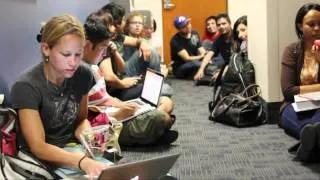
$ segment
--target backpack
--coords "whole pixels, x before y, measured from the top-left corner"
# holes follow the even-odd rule
[[[220,92],[223,97],[231,93],[240,93],[247,87],[252,84],[255,84],[255,72],[254,67],[250,60],[248,58],[244,53],[235,53],[231,55],[231,56],[229,64],[225,73],[221,78],[221,88]]]
[[[214,115],[213,111],[217,105],[222,104],[218,102],[221,101],[227,96],[232,94],[237,95],[235,94],[240,94],[244,97],[250,97],[255,94],[257,94],[257,88],[246,88],[250,86],[255,85],[255,73],[254,66],[248,58],[244,53],[233,53],[230,58],[229,64],[224,66],[219,73],[214,87],[213,88],[213,97],[212,101],[210,101],[208,105],[210,114],[209,119],[214,121],[218,120]],[[258,114],[257,120],[262,122],[264,118],[264,112]],[[252,100],[261,105],[258,99],[258,96],[255,95]],[[243,92],[246,94],[241,94]]]

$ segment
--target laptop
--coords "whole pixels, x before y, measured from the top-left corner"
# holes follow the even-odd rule
[[[145,75],[144,79],[142,92],[139,98],[134,99],[126,101],[127,102],[134,103],[136,104],[138,108],[134,115],[131,116],[125,119],[121,120],[121,122],[124,122],[133,118],[141,114],[145,113],[154,109],[158,106],[161,93],[162,86],[164,81],[164,77],[161,73],[154,70],[148,68]],[[107,107],[106,111],[107,113],[114,112],[118,110],[118,108],[114,107]]]
[[[130,180],[141,180],[158,179],[163,176],[167,175],[167,174],[171,168],[178,158],[180,154],[175,154],[171,155],[168,155],[140,161],[112,166],[102,171],[99,177],[97,178],[100,180],[110,179],[115,180],[113,179]]]

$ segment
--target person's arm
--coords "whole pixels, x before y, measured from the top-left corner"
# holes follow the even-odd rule
[[[203,48],[205,47],[200,46],[198,49],[199,55],[201,55],[206,56],[204,55],[208,52]]]
[[[188,52],[184,49],[183,49],[179,51],[178,54],[183,60],[188,61],[197,61],[201,60],[204,56],[204,54],[200,54],[196,56],[190,56]]]
[[[124,41],[124,45],[126,46],[130,46],[138,48],[140,52],[140,55],[143,55],[143,59],[146,61],[150,60],[151,58],[151,51],[152,47],[147,41],[142,38],[136,38],[128,36],[125,36]]]
[[[105,80],[106,80],[109,85],[115,88],[124,88],[124,86],[119,78],[114,72],[112,67],[112,63],[111,58],[106,58],[108,59],[105,59],[100,63],[99,68],[101,71],[103,75]]]
[[[199,80],[203,75],[203,73],[207,64],[209,64],[213,56],[214,56],[214,52],[212,51],[208,51],[204,57],[201,63],[200,67],[194,77],[194,80]]]
[[[134,104],[128,103],[124,103],[124,105],[120,107],[119,108],[116,112],[108,113],[109,116],[113,117],[118,120],[122,120],[127,118],[133,115],[137,110],[137,106]]]
[[[23,135],[32,153],[38,158],[61,166],[74,168],[78,168],[79,162],[85,154],[81,153],[76,153],[68,152],[54,145],[45,142],[45,133],[39,112],[38,110],[28,109],[21,109],[17,112],[19,113],[20,128]],[[95,161],[89,158],[84,158],[80,164],[80,168],[86,172],[90,176],[95,176],[99,175],[101,171],[107,167],[106,165],[100,162]]]
[[[112,62],[110,58],[107,58],[100,63],[99,68],[101,71],[104,77],[104,78],[111,87],[118,88],[129,88],[137,84],[138,82],[141,78],[139,77],[132,77],[121,79],[113,72],[112,66]]]
[[[115,60],[117,70],[122,73],[125,72],[125,64],[124,60],[121,55],[117,50],[113,55],[113,57]]]
[[[108,46],[110,51],[111,51],[112,59],[113,57],[115,61],[113,61],[117,64],[115,64],[118,71],[120,72],[124,72],[125,70],[125,62],[121,55],[118,51],[117,45],[114,42],[110,41]]]
[[[80,104],[80,108],[76,124],[77,124],[77,127],[74,134],[76,138],[80,141],[80,134],[86,129],[91,128],[90,122],[87,120],[88,110],[88,96],[86,95],[82,97]]]
[[[297,73],[300,73],[296,71],[298,64],[298,55],[294,53],[294,45],[292,45],[285,48],[282,58],[281,69],[281,87],[283,95],[286,101],[293,101],[293,96],[300,93],[300,88],[298,84],[298,79],[295,79],[298,77]]]

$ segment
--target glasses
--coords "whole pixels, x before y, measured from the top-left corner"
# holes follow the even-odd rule
[[[137,21],[133,21],[128,23],[136,25],[142,25],[144,23]]]

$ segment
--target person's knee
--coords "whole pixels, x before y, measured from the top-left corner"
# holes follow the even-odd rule
[[[155,48],[152,48],[151,51],[151,58],[149,62],[149,64],[150,68],[151,68],[157,71],[160,71],[160,64],[161,62],[160,57],[158,53]]]
[[[192,66],[194,70],[198,70],[199,69],[201,65],[201,61],[193,61],[189,63],[193,64],[192,65],[191,68]]]
[[[159,109],[169,114],[171,113],[174,107],[174,103],[173,103],[172,99],[166,96],[161,96],[160,99],[159,105]]]

